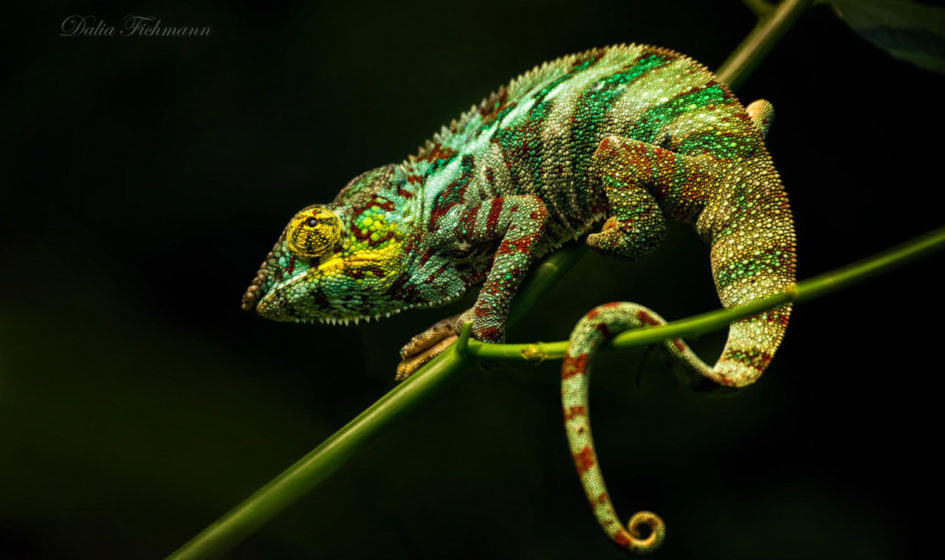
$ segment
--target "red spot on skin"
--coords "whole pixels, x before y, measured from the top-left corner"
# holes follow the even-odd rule
[[[606,503],[609,499],[609,495],[605,492],[603,492],[597,497],[596,502],[599,503]]]
[[[362,269],[345,269],[344,274],[350,278],[361,279],[365,277],[370,273],[377,278],[382,278],[386,276],[386,271],[382,268],[375,266],[369,266]]]
[[[499,328],[495,327],[487,327],[479,331],[477,338],[481,340],[486,342],[493,341],[497,341],[501,339],[501,332]]]
[[[587,313],[586,317],[589,319],[594,319],[600,314],[600,310],[598,308],[594,308],[594,309]]]
[[[296,261],[296,257],[291,255],[288,265],[285,270],[286,274],[291,276],[294,270]]]
[[[734,350],[729,350],[722,355],[721,360],[727,360],[737,362],[754,369],[758,371],[763,371],[768,365],[772,359],[772,354],[759,350],[752,350],[741,352]]]
[[[430,284],[434,283],[437,278],[439,278],[446,269],[450,267],[448,263],[444,264],[431,274],[428,277],[426,281],[429,285]]]
[[[386,199],[380,198],[375,198],[373,201],[376,206],[386,211],[395,211],[395,204],[391,201]]]
[[[612,536],[615,543],[619,546],[629,549],[631,548],[631,538],[625,531],[621,530]]]
[[[649,326],[654,326],[659,325],[662,323],[654,318],[648,312],[644,311],[638,311],[636,315],[638,320],[642,323]]]
[[[403,197],[401,198],[409,199],[413,197],[413,193],[404,189],[400,186],[397,187],[397,192],[398,196]]]
[[[448,160],[456,156],[458,152],[442,145],[437,142],[431,150],[418,159],[420,161],[426,161],[432,164],[437,161],[442,160]]]
[[[686,346],[685,345],[682,341],[677,339],[674,339],[671,341],[674,347],[681,352],[685,351],[686,350]]]
[[[745,122],[746,123],[751,123],[752,121],[751,117],[746,113],[740,113],[736,115],[737,118]],[[767,123],[767,120],[765,120],[764,123]]]
[[[588,356],[587,353],[583,353],[576,357],[566,356],[565,357],[562,364],[562,379],[566,379],[579,374],[583,375],[585,369]]]
[[[496,250],[496,256],[501,255],[506,255],[516,253],[528,254],[530,248],[538,241],[538,235],[533,234],[515,239],[503,241]]]
[[[496,256],[503,255],[507,255],[513,253],[517,247],[517,244],[515,240],[507,240],[502,242],[499,246],[496,251]]]
[[[587,415],[586,407],[580,405],[576,405],[568,408],[565,412],[565,420],[569,420],[576,417],[582,417]]]
[[[602,153],[612,149],[610,138],[606,137],[598,146],[595,152],[595,156]]]
[[[421,266],[421,267],[426,264],[431,257],[435,254],[435,250],[431,248],[429,249],[427,249],[427,250],[421,258],[419,262],[419,266]]]
[[[599,323],[594,326],[604,337],[609,338],[611,337],[611,331],[606,323]]]
[[[609,302],[599,306],[599,307],[604,308],[614,308],[619,306],[621,302]]]
[[[595,464],[593,451],[587,445],[578,453],[573,455],[579,474],[582,474],[592,468]]]
[[[369,246],[374,246],[381,245],[385,243],[390,240],[395,238],[394,232],[388,232],[381,236],[377,240],[373,240],[370,235],[363,236],[363,238]],[[358,234],[354,237],[361,239],[362,236]]]
[[[488,217],[486,223],[486,228],[489,232],[494,231],[497,225],[504,203],[502,197],[493,199]]]

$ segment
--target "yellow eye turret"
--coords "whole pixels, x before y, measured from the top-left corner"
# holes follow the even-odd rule
[[[315,206],[301,211],[293,217],[287,229],[286,238],[289,249],[298,256],[309,258],[319,257],[331,251],[341,240],[342,226],[341,221],[335,213],[325,207]]]

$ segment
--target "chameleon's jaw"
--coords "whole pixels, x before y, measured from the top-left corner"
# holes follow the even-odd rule
[[[244,296],[244,310],[247,302],[254,306],[257,314],[266,319],[283,322],[291,322],[298,321],[303,318],[294,313],[293,302],[298,300],[298,296],[292,297],[293,292],[309,292],[301,287],[305,284],[309,271],[303,272],[281,282],[276,283],[263,293],[262,288],[268,283],[272,283],[265,265],[260,271],[256,280],[249,288]],[[248,310],[254,309],[251,305]]]
[[[293,320],[293,317],[289,316],[282,311],[285,307],[277,303],[275,293],[271,292],[263,296],[255,305],[255,311],[262,317],[271,320],[285,322]]]

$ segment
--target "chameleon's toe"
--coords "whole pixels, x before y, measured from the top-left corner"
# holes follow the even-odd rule
[[[618,225],[617,218],[614,216],[610,216],[605,222],[602,226],[601,232],[604,232],[611,229],[616,228]]]
[[[620,231],[615,225],[608,226],[613,218],[604,223],[604,226],[600,232],[589,235],[586,240],[587,245],[596,250],[606,254],[614,254],[623,241]]]
[[[404,380],[425,364],[441,353],[457,339],[461,318],[465,315],[457,315],[437,322],[425,331],[413,337],[400,351],[402,360],[398,366],[395,379],[399,381]]]
[[[395,380],[402,381],[411,375],[421,367],[448,348],[457,339],[457,335],[451,335],[440,340],[431,346],[416,353],[405,356],[397,367],[397,371]]]
[[[400,353],[401,358],[405,360],[410,357],[419,354],[432,347],[445,338],[458,334],[457,319],[460,316],[454,316],[437,322],[425,331],[415,336],[405,345],[401,348]]]

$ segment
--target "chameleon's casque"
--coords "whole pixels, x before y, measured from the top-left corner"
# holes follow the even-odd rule
[[[621,258],[640,258],[662,242],[668,219],[692,223],[711,247],[711,267],[720,299],[727,308],[789,289],[795,277],[795,240],[789,203],[763,142],[773,113],[770,104],[760,100],[744,108],[726,86],[697,62],[663,48],[623,44],[563,57],[523,74],[445,127],[408,160],[366,172],[349,183],[330,204],[305,208],[290,221],[243,298],[244,307],[276,320],[341,321],[381,316],[412,307],[444,305],[482,282],[474,307],[458,319],[439,323],[404,347],[401,378],[447,346],[459,321],[471,320],[473,336],[485,342],[502,342],[510,302],[534,259],[587,233],[586,243],[598,250]],[[622,329],[663,322],[657,314],[637,304],[608,304],[592,311],[576,326],[563,367],[562,393],[569,441],[587,495],[602,526],[618,545],[641,553],[654,549],[663,538],[664,524],[654,513],[640,512],[625,529],[616,518],[599,471],[587,420],[587,374],[593,350]],[[681,340],[670,341],[665,348],[690,370],[695,386],[741,387],[757,379],[769,363],[787,328],[789,305],[732,323],[726,347],[716,365],[704,364]],[[639,531],[641,524],[651,527],[647,536]]]

